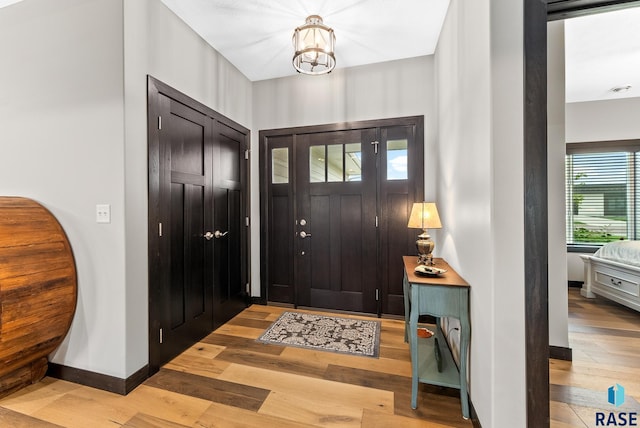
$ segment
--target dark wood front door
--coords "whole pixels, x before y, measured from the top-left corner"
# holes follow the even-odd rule
[[[296,143],[296,196],[297,210],[295,240],[295,261],[299,294],[298,305],[363,312],[376,312],[377,265],[376,260],[376,159],[373,147],[370,143],[376,139],[376,129],[365,129],[307,134],[299,137]]]
[[[155,79],[149,78],[148,132],[149,137],[149,365],[151,373],[235,315],[245,307],[248,272],[248,228],[246,199],[248,130]]]
[[[412,204],[424,199],[423,117],[403,118],[261,131],[261,260],[262,296],[271,301],[307,306],[372,313],[403,314],[402,275],[402,256],[416,254],[415,243],[416,231],[406,227]]]

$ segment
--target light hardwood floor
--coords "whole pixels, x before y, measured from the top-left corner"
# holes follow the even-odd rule
[[[301,427],[305,426],[356,427],[470,427],[472,422],[462,419],[458,391],[421,385],[418,410],[410,410],[410,363],[407,345],[403,341],[403,321],[382,319],[381,354],[378,359],[259,344],[255,340],[285,308],[254,305],[169,363],[157,374],[126,396],[122,396],[59,380],[47,378],[0,401],[0,426],[16,428],[89,427],[170,427]],[[550,360],[551,427],[589,427],[595,425],[595,412],[613,410],[606,400],[607,387],[618,382],[626,388],[626,400],[622,411],[639,411],[640,387],[640,314],[603,299],[587,300],[581,297],[577,288],[569,291],[570,345],[573,350],[573,362]]]
[[[550,359],[551,427],[577,427],[581,428],[596,426],[596,412],[603,412],[608,416],[609,412],[640,412],[640,321],[640,313],[603,298],[586,299],[581,296],[578,288],[569,288],[569,340],[573,353],[573,362]],[[617,383],[625,387],[625,403],[617,408],[607,402],[607,388]]]
[[[404,343],[404,321],[382,318],[380,358],[361,357],[257,343],[255,339],[286,309],[273,306],[254,305],[176,358],[125,397],[59,380],[47,378],[0,401],[0,426],[45,428],[57,426],[66,427],[286,427],[320,426],[329,427],[471,427],[471,422],[462,418],[458,390],[421,385],[417,410],[410,409],[410,359],[408,345]]]

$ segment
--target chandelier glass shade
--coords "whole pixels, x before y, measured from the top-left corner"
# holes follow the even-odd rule
[[[334,69],[336,63],[335,58],[335,36],[333,30],[324,24],[322,18],[317,15],[312,15],[306,18],[305,24],[295,29],[293,36],[293,43],[295,52],[293,58],[293,65],[297,71],[304,74],[317,75],[329,73]]]

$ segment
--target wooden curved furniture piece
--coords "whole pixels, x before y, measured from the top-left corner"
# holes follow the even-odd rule
[[[39,381],[47,372],[47,356],[59,346],[68,331],[75,311],[77,295],[77,281],[75,264],[71,248],[64,231],[53,215],[45,208],[33,200],[19,197],[0,197],[0,398],[29,384]]]

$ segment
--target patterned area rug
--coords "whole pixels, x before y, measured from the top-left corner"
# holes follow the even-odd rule
[[[292,312],[284,312],[257,340],[264,343],[299,347],[325,351],[372,357],[379,357],[380,321],[374,321]]]

